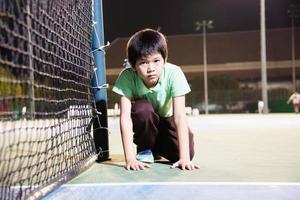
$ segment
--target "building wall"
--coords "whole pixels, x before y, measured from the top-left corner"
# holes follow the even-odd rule
[[[258,29],[257,31],[230,32],[224,33],[207,33],[207,51],[208,75],[221,74],[227,74],[233,76],[241,81],[260,81],[260,33]],[[271,29],[266,31],[268,81],[287,81],[292,79],[291,58],[291,28],[285,28],[283,29]],[[192,35],[185,35],[167,36],[169,51],[168,61],[180,65],[190,81],[193,78],[203,71],[203,39],[201,34],[194,34]],[[129,38],[120,38],[112,42],[111,46],[106,53],[107,79],[110,84],[113,84],[118,74],[122,69],[122,65],[123,61],[126,56],[125,52],[126,44]],[[296,77],[300,77],[300,26],[295,29]]]

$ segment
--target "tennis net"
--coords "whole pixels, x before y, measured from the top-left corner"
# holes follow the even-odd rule
[[[97,158],[91,132],[95,107],[91,87],[91,81],[93,74],[93,60],[91,55],[92,19],[92,0],[1,0],[0,9],[0,199],[39,199],[57,186],[73,177],[91,164]]]

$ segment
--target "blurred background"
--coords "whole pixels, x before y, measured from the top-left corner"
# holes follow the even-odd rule
[[[168,61],[180,66],[184,72],[192,89],[186,98],[186,106],[194,109],[198,109],[200,113],[206,113],[205,98],[207,98],[207,112],[212,113],[253,113],[258,112],[258,102],[262,100],[262,86],[260,20],[260,1],[214,0],[192,1],[166,0],[162,1],[154,0],[150,2],[136,0],[126,1],[111,0],[103,1],[104,35],[105,40],[111,42],[111,46],[106,51],[107,82],[112,86],[123,66],[123,62],[126,57],[125,52],[126,44],[130,36],[137,31],[147,27],[157,29],[167,36],[169,51]],[[287,104],[288,97],[295,91],[299,90],[300,64],[300,35],[299,0],[266,0],[265,8],[266,62],[267,91],[268,99],[268,112],[293,112],[293,104]],[[119,98],[112,92],[110,87],[108,91],[108,108],[114,108]],[[205,91],[205,81],[207,85]]]

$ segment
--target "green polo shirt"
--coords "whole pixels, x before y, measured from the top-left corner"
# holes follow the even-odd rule
[[[170,63],[166,63],[164,69],[163,69],[158,82],[156,86],[152,88],[147,88],[144,84],[142,80],[138,75],[136,71],[131,68],[126,68],[120,72],[120,73],[112,90],[116,93],[120,95],[125,96],[133,100],[142,99],[148,100],[152,104],[154,109],[160,116],[164,117],[168,117],[172,116],[173,112],[172,107],[172,97],[181,96],[186,94],[190,92],[191,90],[185,76],[182,71],[180,67]]]

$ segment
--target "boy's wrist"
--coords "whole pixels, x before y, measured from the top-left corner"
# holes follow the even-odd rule
[[[190,157],[187,153],[186,155],[184,154],[185,155],[180,155],[179,159],[181,160],[190,161]]]
[[[126,160],[126,163],[128,163],[132,161],[136,160],[135,156],[127,156],[125,160]]]

